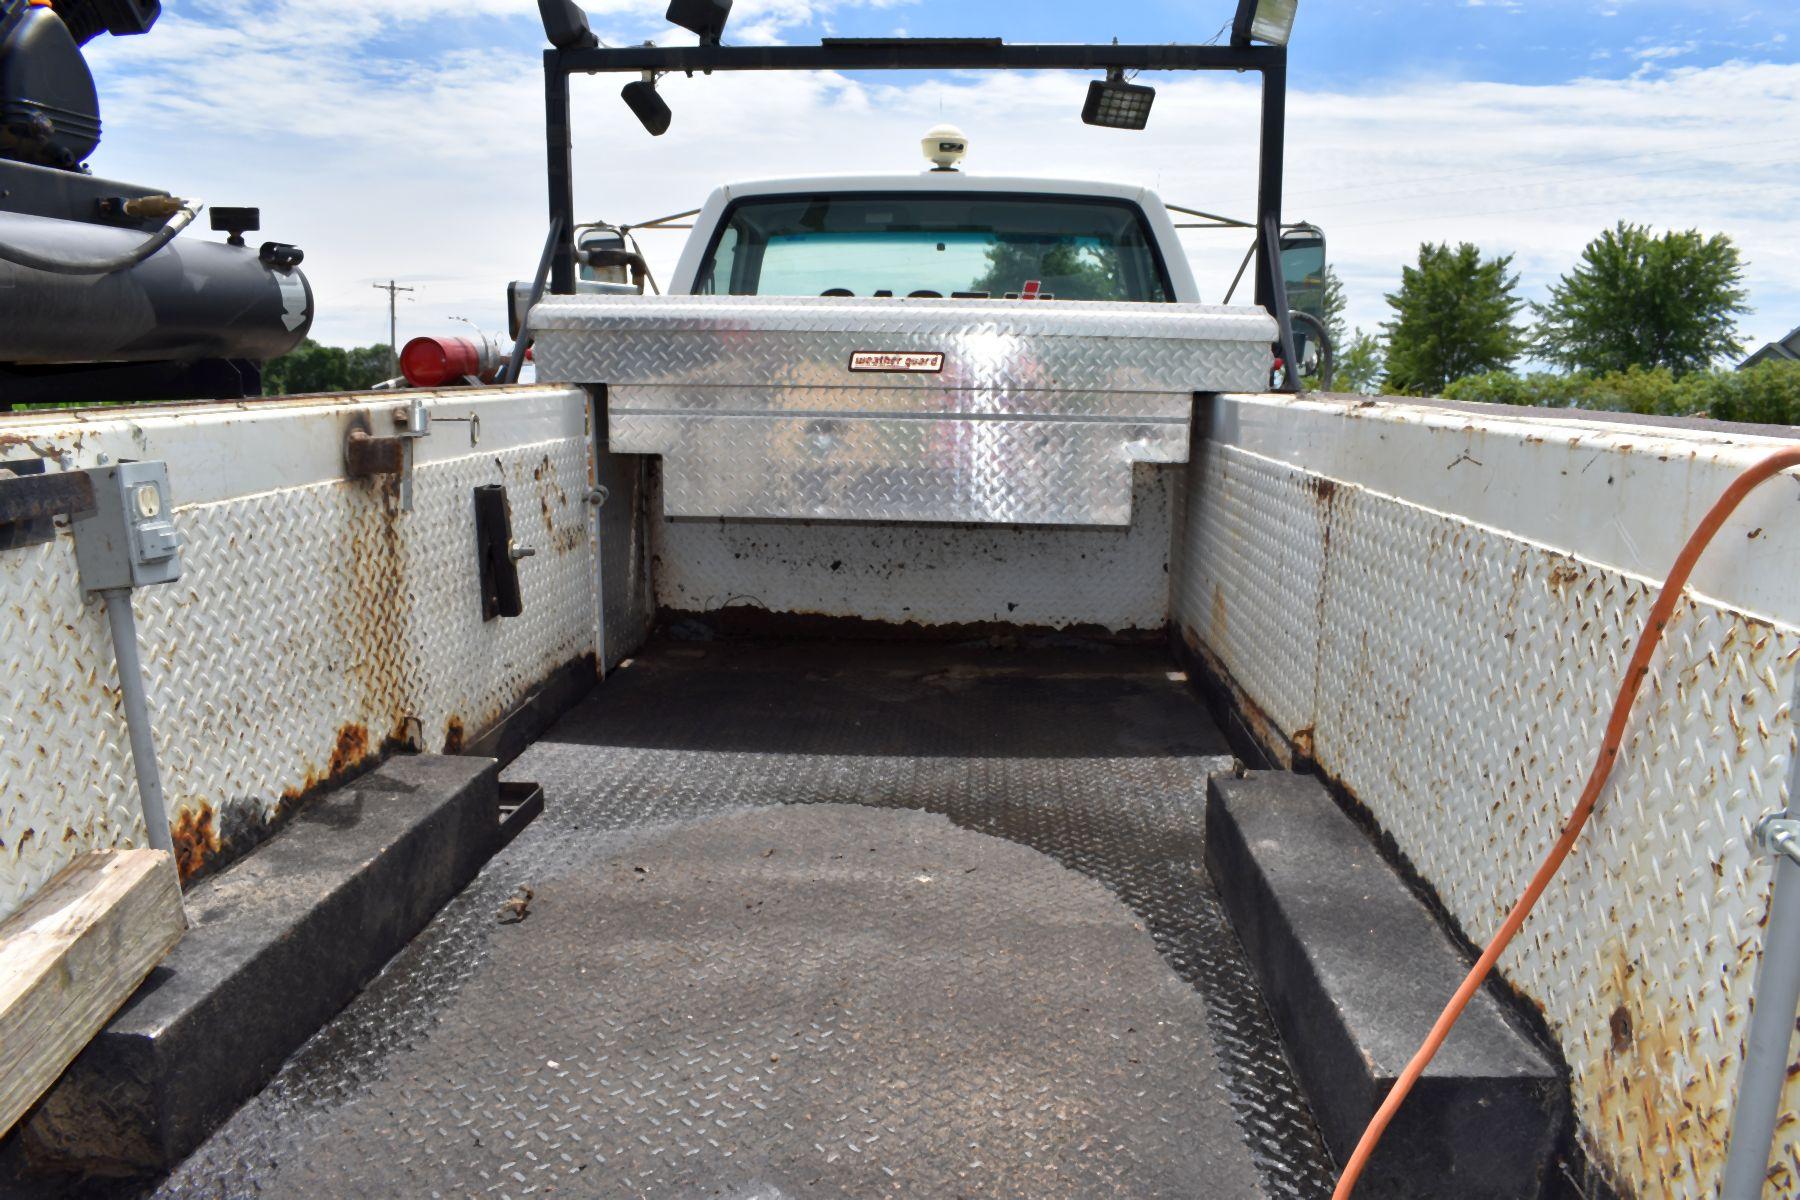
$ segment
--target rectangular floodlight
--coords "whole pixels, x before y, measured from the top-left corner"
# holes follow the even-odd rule
[[[1081,119],[1089,125],[1130,130],[1142,130],[1146,128],[1156,93],[1155,88],[1127,83],[1117,77],[1101,81],[1092,81]]]
[[[671,0],[665,19],[698,35],[702,46],[716,46],[720,44],[723,31],[731,13],[732,0]]]
[[[1234,31],[1239,42],[1252,40],[1280,46],[1288,45],[1295,20],[1298,0],[1241,0]]]

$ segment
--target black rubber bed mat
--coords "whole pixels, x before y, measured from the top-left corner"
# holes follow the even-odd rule
[[[737,1197],[1311,1197],[1329,1194],[1329,1165],[1238,946],[1202,868],[1206,779],[1231,765],[1223,738],[1160,652],[1108,646],[660,642],[615,674],[506,772],[545,784],[547,807],[371,986],[182,1166],[148,1190],[158,1195]]]

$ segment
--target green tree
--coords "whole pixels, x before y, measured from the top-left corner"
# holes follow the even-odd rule
[[[1722,357],[1741,353],[1735,318],[1747,312],[1740,253],[1727,235],[1704,236],[1696,229],[1653,236],[1648,227],[1621,222],[1588,244],[1577,267],[1551,288],[1549,302],[1533,306],[1537,320],[1535,354],[1567,369],[1600,373],[1663,368],[1678,375],[1705,369]]]
[[[1478,403],[1546,407],[1580,407],[1580,397],[1586,377],[1545,372],[1519,375],[1509,371],[1493,371],[1467,376],[1451,383],[1444,391],[1444,399]]]
[[[330,346],[306,339],[290,353],[265,364],[263,374],[264,395],[285,395],[340,392],[365,390],[389,378],[388,369],[389,348],[384,344],[353,348]]]
[[[1348,304],[1345,288],[1335,270],[1328,266],[1325,270],[1323,296],[1324,322],[1334,350],[1341,355],[1347,349],[1349,342],[1348,332],[1344,319]]]
[[[1417,265],[1404,268],[1400,291],[1385,296],[1396,317],[1382,326],[1387,342],[1385,389],[1391,393],[1440,394],[1451,382],[1469,375],[1508,368],[1526,347],[1524,333],[1512,323],[1524,304],[1515,296],[1519,276],[1510,273],[1511,255],[1484,260],[1476,246],[1467,242],[1455,247],[1427,243],[1421,246]]]
[[[1800,425],[1800,362],[1768,361],[1746,370],[1726,370],[1685,377],[1683,382],[1705,381],[1695,392],[1697,401],[1696,410],[1720,420],[1785,425]]]
[[[1036,280],[1059,300],[1123,300],[1127,295],[1117,254],[1106,254],[1093,245],[1083,245],[1074,237],[1045,242],[997,241],[987,252],[988,268],[985,274],[971,284],[969,290],[989,293],[997,297],[1020,290],[1027,280]]]
[[[1698,399],[1683,381],[1665,369],[1634,367],[1626,371],[1603,374],[1535,372],[1521,377],[1507,372],[1488,373],[1459,380],[1446,389],[1445,398],[1462,401],[1659,415],[1687,415],[1697,410]]]
[[[1342,359],[1348,347],[1348,336],[1344,320],[1348,304],[1344,286],[1334,270],[1327,266],[1324,274],[1321,301],[1323,320],[1335,358],[1333,388],[1342,390]],[[1316,370],[1319,364],[1319,352],[1308,339],[1307,349],[1302,352],[1302,367]],[[1318,374],[1307,374],[1303,379],[1303,386],[1309,390],[1319,390],[1323,384]],[[1297,339],[1307,334],[1310,328],[1296,323],[1294,331]]]
[[[1504,371],[1469,376],[1450,385],[1445,394],[1447,399],[1488,403],[1701,417],[1725,421],[1785,425],[1800,424],[1800,363],[1768,362],[1747,370],[1706,370],[1678,376],[1666,368],[1638,368],[1598,375],[1539,372],[1521,376]]]
[[[1384,368],[1384,358],[1381,340],[1357,327],[1346,342],[1338,345],[1334,369],[1333,390],[1367,395],[1376,393],[1381,384]]]

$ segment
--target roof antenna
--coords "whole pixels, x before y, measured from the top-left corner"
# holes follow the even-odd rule
[[[967,154],[968,140],[961,130],[952,125],[941,124],[932,128],[922,140],[922,148],[927,159],[934,164],[933,171],[937,173],[948,173],[957,171],[957,166]]]

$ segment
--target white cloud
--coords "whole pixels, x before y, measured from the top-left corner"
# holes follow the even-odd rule
[[[529,0],[403,0],[379,6],[335,0],[301,6],[215,0],[204,21],[169,11],[152,37],[97,43],[108,132],[96,170],[229,204],[261,204],[267,236],[302,244],[320,301],[319,338],[365,343],[386,336],[385,298],[368,284],[391,275],[422,288],[403,312],[403,330],[440,331],[453,314],[499,325],[503,284],[535,267],[544,230],[542,86],[536,55],[520,41],[446,51],[427,63],[397,63],[369,46],[475,12],[536,26]],[[1422,240],[1473,240],[1489,251],[1513,253],[1532,295],[1572,263],[1586,240],[1618,218],[1731,233],[1749,258],[1755,333],[1773,337],[1800,321],[1800,253],[1789,227],[1800,193],[1790,167],[1800,128],[1800,65],[1732,64],[1544,86],[1417,79],[1351,95],[1299,76],[1291,99],[1288,215],[1324,224],[1358,324],[1370,328],[1386,315],[1381,299]],[[1118,178],[1149,183],[1173,201],[1232,214],[1252,211],[1256,108],[1253,84],[1233,76],[1164,80],[1149,134],[1119,134],[1078,124],[1083,80],[1061,76],[865,80],[759,74],[664,81],[676,124],[663,140],[646,137],[616,98],[618,80],[575,78],[578,197],[583,217],[634,221],[695,206],[719,181],[776,174],[916,170],[919,132],[942,118],[962,123],[974,139],[973,170]],[[849,6],[850,0],[740,0],[733,30],[769,38]],[[1216,298],[1244,250],[1239,239],[1192,234],[1194,265]],[[635,34],[660,25],[661,0],[601,0],[588,5],[596,23]],[[665,277],[679,247],[679,235],[645,235],[653,261]]]
[[[1627,52],[1629,56],[1640,61],[1650,62],[1678,57],[1691,53],[1698,48],[1698,42],[1688,41],[1677,45],[1650,45],[1632,49]]]

